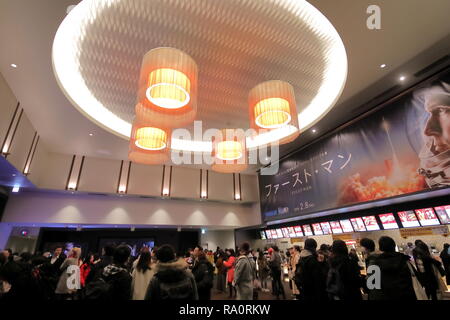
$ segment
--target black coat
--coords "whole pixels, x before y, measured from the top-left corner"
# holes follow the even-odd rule
[[[68,257],[63,253],[62,252],[53,264],[51,264],[51,261],[52,257],[48,258],[48,262],[49,262],[53,269],[53,273],[58,276],[63,272],[60,269],[60,268],[62,264],[65,260]]]
[[[127,269],[125,265],[119,266],[114,265],[110,265],[105,267],[103,272],[102,277],[110,286],[108,293],[108,299],[117,301],[120,300],[130,300],[131,296],[131,288],[132,278]]]
[[[380,268],[381,274],[381,289],[369,290],[369,300],[416,300],[416,296],[413,288],[411,272],[407,264],[409,260],[409,256],[396,252],[388,253],[386,252],[372,257],[369,264],[372,265],[376,265]]]
[[[198,300],[198,293],[195,279],[191,272],[187,270],[188,264],[182,259],[179,260],[165,263],[157,262],[155,269],[155,274],[150,282],[146,295],[145,300]]]
[[[327,291],[331,297],[337,297],[341,300],[348,301],[355,301],[362,300],[361,288],[362,286],[362,279],[360,273],[360,268],[357,262],[351,259],[347,256],[330,257],[330,267],[327,279]],[[337,273],[339,282],[335,283]],[[334,290],[337,286],[337,292]]]
[[[213,276],[214,268],[208,260],[203,259],[198,261],[197,262],[192,269],[192,273],[194,277],[196,282],[199,300],[209,300],[212,287],[213,287]]]
[[[328,269],[327,263],[321,263],[317,260],[317,256],[312,254],[307,256],[301,256],[297,265],[296,268],[295,282],[300,291],[301,299],[308,301],[327,301],[326,286],[326,280]]]

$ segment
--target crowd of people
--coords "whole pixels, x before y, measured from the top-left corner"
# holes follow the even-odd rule
[[[336,240],[330,245],[322,244],[319,249],[317,243],[312,237],[305,240],[304,247],[294,246],[283,253],[276,245],[256,250],[251,249],[249,243],[243,243],[239,248],[222,250],[219,246],[214,253],[199,246],[189,250],[185,255],[176,254],[173,247],[166,245],[151,249],[144,246],[135,260],[131,256],[131,248],[126,245],[112,246],[107,244],[100,255],[90,253],[83,256],[80,248],[73,247],[65,255],[63,246],[55,248],[52,255],[48,253],[33,255],[29,253],[14,254],[8,249],[0,253],[0,300],[180,300],[210,300],[213,288],[232,299],[243,300],[257,299],[260,292],[271,293],[276,298],[310,301],[344,300],[348,301],[367,300],[407,300],[440,299],[447,288],[441,277],[446,276],[447,284],[450,284],[450,248],[446,243],[439,257],[433,256],[424,241],[417,240],[407,253],[396,252],[396,244],[392,238],[384,236],[378,240],[378,250],[374,241],[366,238],[359,240],[363,251],[363,259],[359,258],[355,250],[349,250],[344,240]]]

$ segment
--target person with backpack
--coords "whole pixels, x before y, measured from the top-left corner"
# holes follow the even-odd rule
[[[331,300],[357,301],[362,299],[361,289],[362,283],[362,279],[360,273],[360,268],[357,262],[349,257],[349,253],[346,244],[343,240],[334,240],[331,249],[330,264],[330,268],[328,272],[327,283],[327,292]]]
[[[151,300],[155,301],[162,300],[198,300],[198,293],[195,279],[191,272],[186,269],[188,269],[188,265],[184,259],[176,259],[174,249],[169,245],[164,245],[159,247],[156,253],[157,262],[155,268],[155,273],[148,287],[145,300]]]
[[[314,239],[310,238],[305,240],[305,248],[300,253],[298,262],[296,266],[294,280],[296,285],[300,292],[299,299],[300,300],[311,302],[324,301],[328,300],[326,292],[326,281],[327,271],[326,265],[321,262],[319,262],[316,250],[317,246],[317,242]]]
[[[249,258],[250,249],[250,245],[245,241],[240,248],[240,255],[237,260],[233,281],[236,288],[237,294],[236,296],[237,300],[253,300],[253,282],[256,276],[256,267],[253,258]]]
[[[214,267],[208,260],[204,252],[203,251],[199,251],[196,257],[196,260],[192,269],[192,273],[194,276],[196,282],[199,300],[211,300],[211,290],[213,286],[214,271]]]

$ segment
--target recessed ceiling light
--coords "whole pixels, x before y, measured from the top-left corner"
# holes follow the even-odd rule
[[[312,133],[316,133],[318,131],[316,129],[312,129]]]
[[[385,64],[381,64],[380,67],[381,68],[383,69],[384,68],[388,65]]]
[[[404,76],[400,76],[399,80],[402,81],[403,81],[407,78]]]
[[[11,67],[16,68],[17,68],[17,65],[15,64],[11,64]]]
[[[13,177],[17,176],[15,175],[17,174],[12,174]]]
[[[14,186],[12,190],[13,193],[15,193],[19,192],[20,188],[20,186]]]
[[[89,133],[89,136],[93,136],[93,133]]]

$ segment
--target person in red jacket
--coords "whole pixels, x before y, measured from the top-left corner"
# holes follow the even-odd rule
[[[89,274],[91,270],[95,260],[96,260],[94,254],[90,253],[86,256],[86,257],[83,263],[80,267],[80,283],[82,288],[85,287],[86,281],[86,279]]]
[[[227,281],[230,293],[229,298],[233,298],[233,290],[236,297],[236,289],[233,285],[235,265],[236,258],[235,257],[235,253],[233,249],[227,249],[226,251],[226,255],[228,256],[227,260],[223,262],[223,264],[227,269]]]

